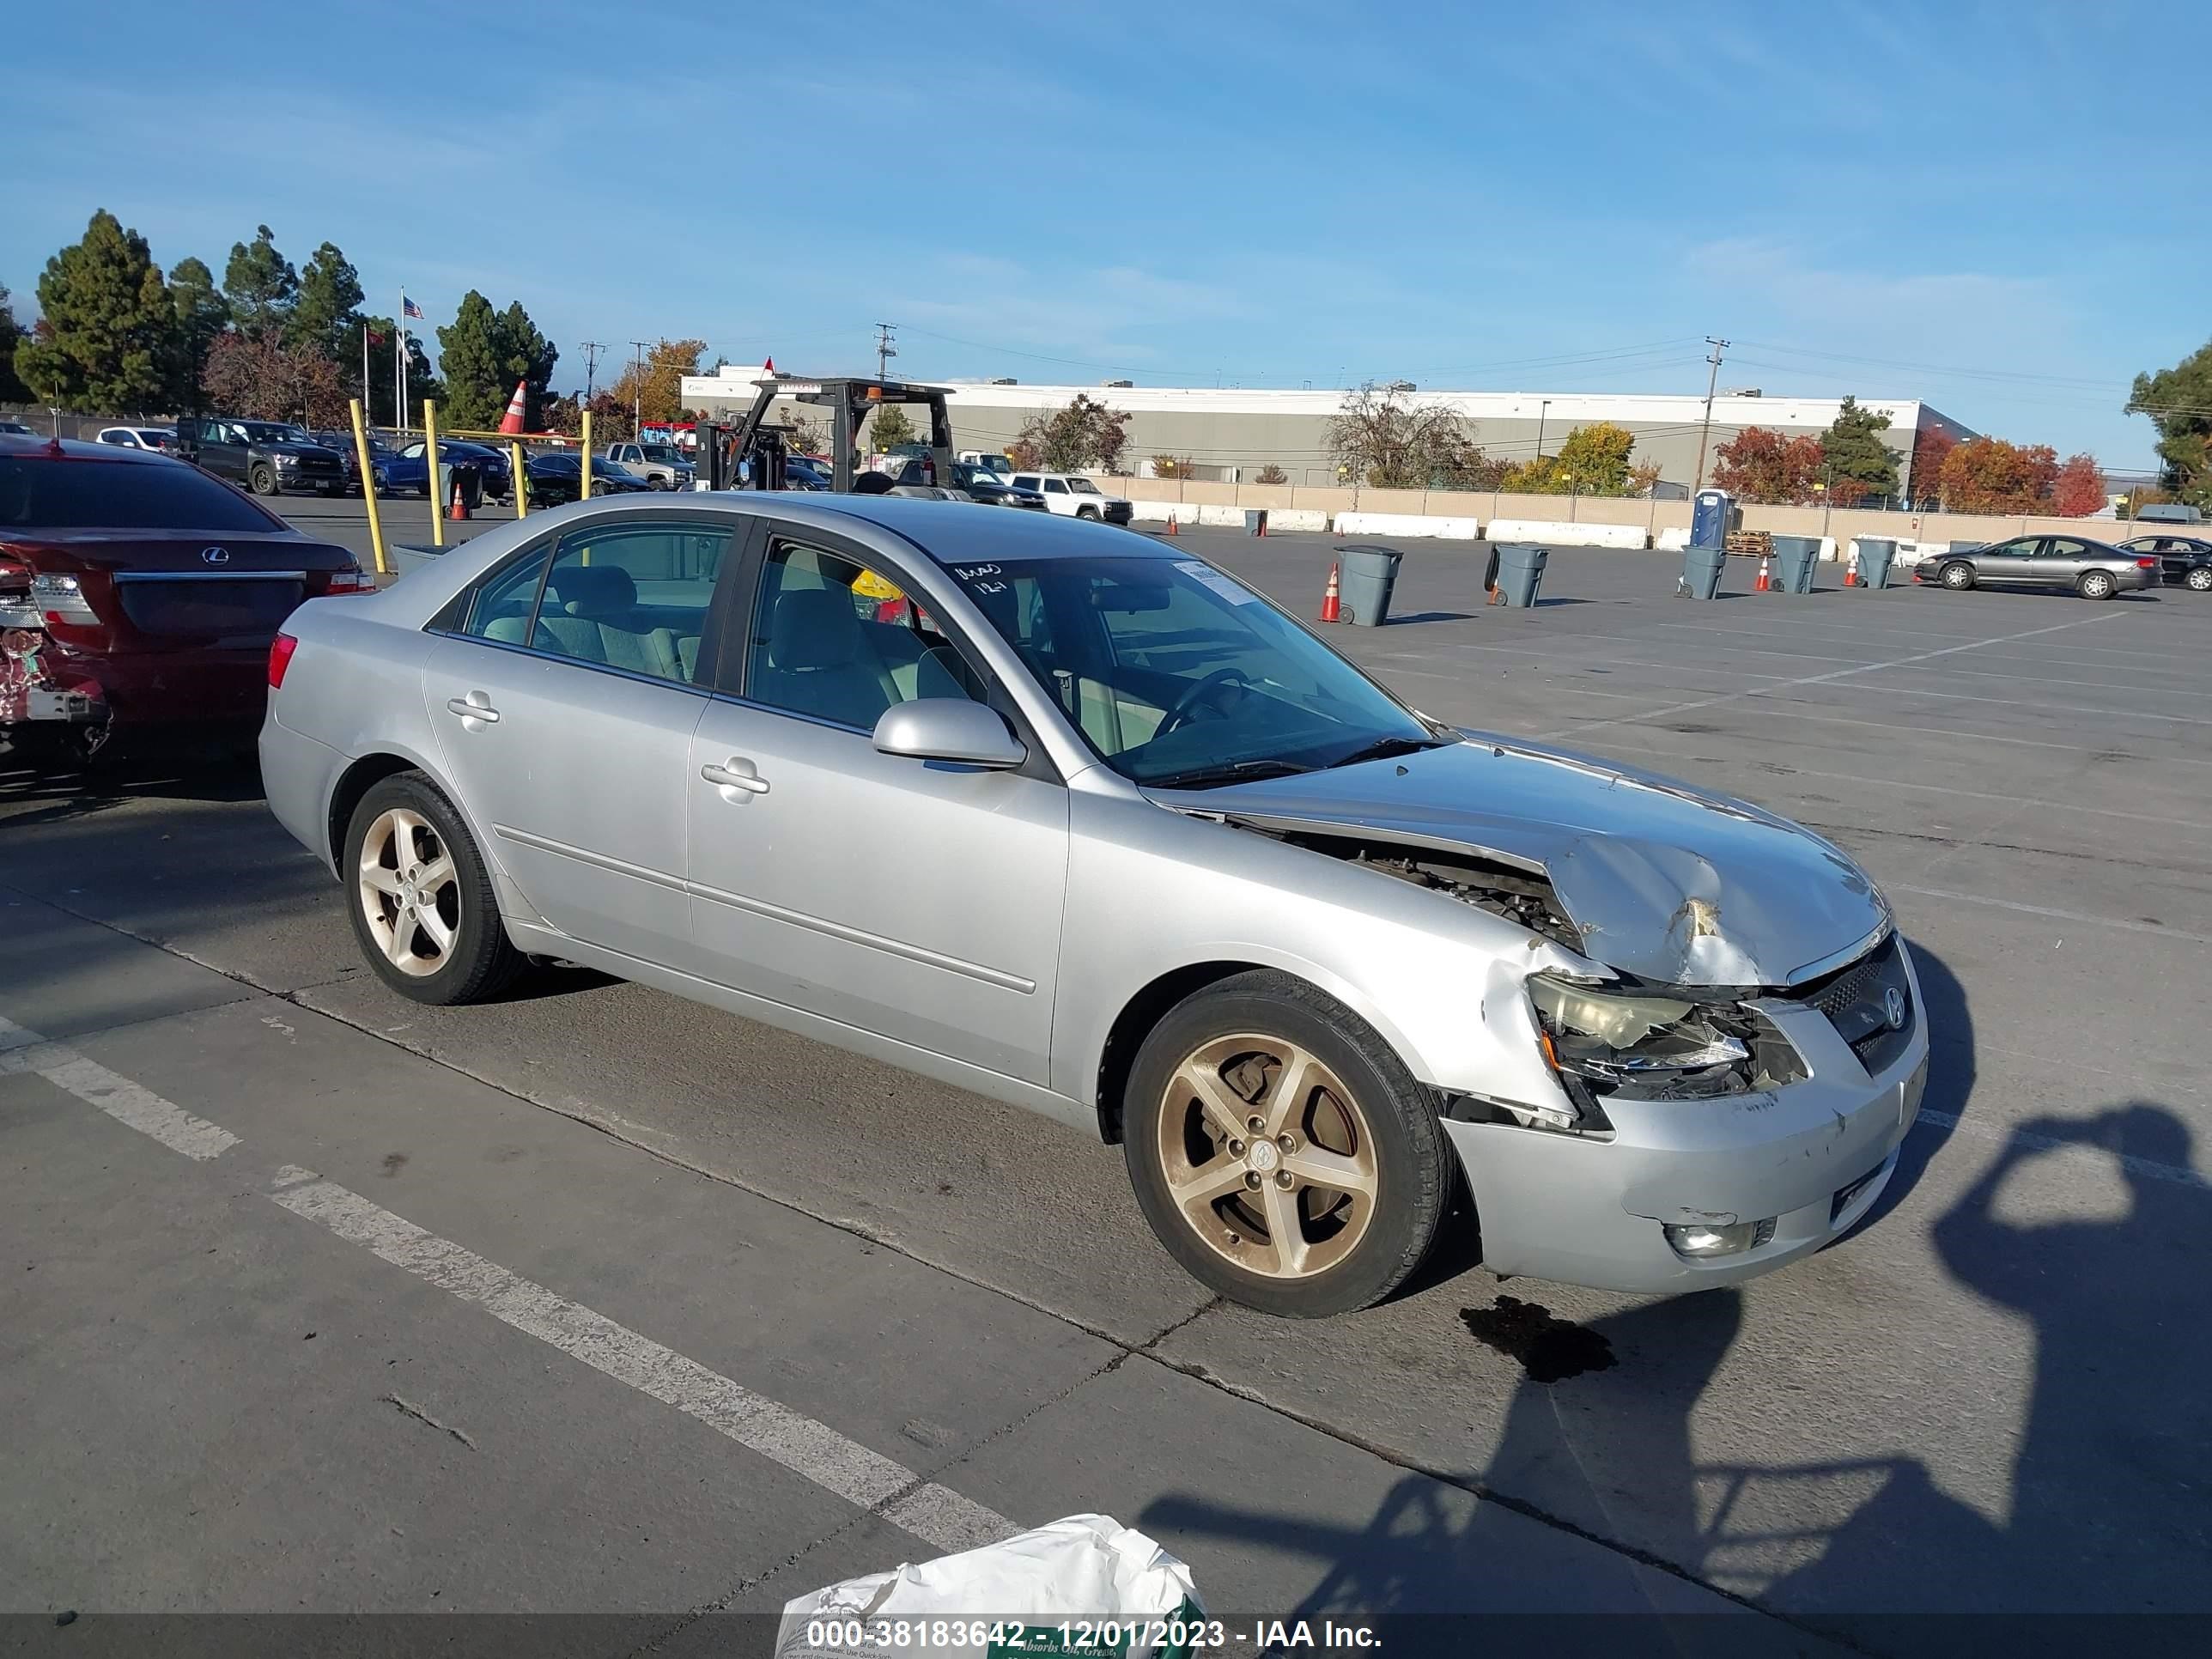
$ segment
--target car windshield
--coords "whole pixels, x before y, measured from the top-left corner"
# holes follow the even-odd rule
[[[624,465],[609,460],[594,459],[592,470],[595,477],[604,477],[624,479],[629,479],[636,477]]]
[[[657,464],[681,465],[685,458],[673,445],[648,444],[641,447],[644,457],[647,461]]]
[[[304,428],[283,423],[265,422],[246,422],[239,423],[249,441],[256,443],[313,443],[312,440]]]
[[[228,485],[183,464],[48,458],[0,458],[0,529],[80,528],[267,532],[283,527]]]
[[[1365,675],[1254,591],[1198,560],[1108,556],[948,568],[1105,764],[1141,785],[1194,788],[1305,771],[1433,746],[1443,739]]]
[[[1068,481],[1068,487],[1073,493],[1097,495],[1100,493],[1088,479],[1080,477],[1071,477]]]

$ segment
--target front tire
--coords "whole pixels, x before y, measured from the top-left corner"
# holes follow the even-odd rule
[[[1359,1019],[1316,988],[1281,973],[1256,970],[1198,992],[1170,1012],[1146,1037],[1133,1065],[1123,1103],[1124,1152],[1138,1202],[1162,1244],[1192,1276],[1224,1297],[1277,1316],[1319,1319],[1369,1306],[1387,1296],[1418,1267],[1436,1236],[1449,1192],[1449,1151],[1435,1108],[1395,1053]]]
[[[354,811],[344,838],[340,865],[352,927],[366,959],[387,986],[411,1000],[432,1005],[456,1005],[484,1000],[510,984],[526,961],[505,934],[489,871],[456,810],[422,773],[404,771],[372,786]]]
[[[2094,601],[2112,600],[2117,591],[2117,581],[2111,573],[2099,569],[2092,569],[2082,574],[2077,580],[2076,590],[2081,598]]]
[[[1098,520],[1099,514],[1097,509],[1088,507],[1082,507],[1078,509],[1076,516],[1081,519],[1094,520]]]
[[[2190,590],[2201,592],[2212,592],[2212,566],[2197,566],[2189,569],[2184,578],[2184,584]]]
[[[264,464],[256,465],[250,470],[248,477],[249,489],[257,496],[273,496],[280,492],[280,484],[274,469]]]
[[[1974,572],[1970,565],[1961,562],[1954,562],[1942,567],[1939,577],[1940,585],[1951,591],[1962,592],[1972,588],[1975,582]]]

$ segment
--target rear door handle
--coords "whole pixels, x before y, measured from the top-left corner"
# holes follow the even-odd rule
[[[750,763],[732,756],[726,764],[707,763],[701,768],[701,776],[708,782],[721,787],[732,787],[756,795],[769,793],[770,784],[750,769]],[[744,770],[734,769],[743,766]]]
[[[449,712],[459,716],[495,724],[500,717],[499,713],[486,702],[471,698],[455,697],[448,699],[446,706]]]

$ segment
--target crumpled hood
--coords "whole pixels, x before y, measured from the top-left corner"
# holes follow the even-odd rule
[[[1546,875],[1592,959],[1647,980],[1686,986],[1782,986],[1812,975],[1878,933],[1888,921],[1887,902],[1844,851],[1810,831],[1751,805],[1608,760],[1479,732],[1465,742],[1390,760],[1198,792],[1160,792],[1163,802],[1280,830],[1349,832],[1474,854]]]

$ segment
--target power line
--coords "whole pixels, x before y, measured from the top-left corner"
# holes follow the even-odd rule
[[[875,325],[878,335],[876,349],[878,362],[878,380],[880,384],[886,377],[887,362],[899,354],[894,341],[894,331],[897,325],[894,323],[880,321]]]
[[[586,386],[585,401],[587,407],[591,401],[595,383],[595,367],[598,355],[608,349],[606,343],[592,341],[581,343],[587,354],[587,367]]]
[[[1712,404],[1716,391],[1718,370],[1729,342],[1713,337],[1705,337],[1707,343],[1712,349],[1707,361],[1711,366],[1708,389],[1705,398],[1698,460],[1692,483],[1692,492],[1703,486],[1705,459],[1711,427]]]

